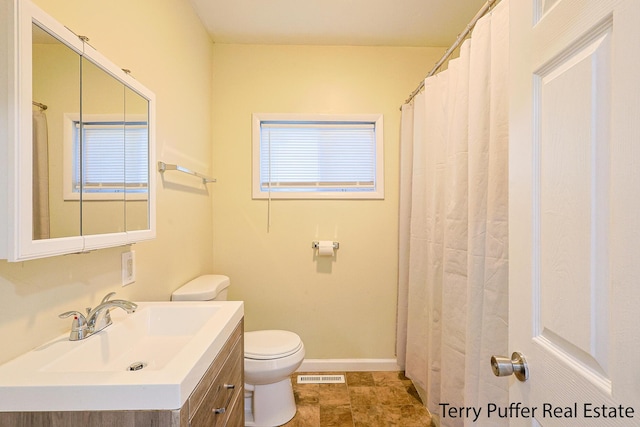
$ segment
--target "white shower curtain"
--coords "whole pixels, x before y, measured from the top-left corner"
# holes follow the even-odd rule
[[[42,110],[33,111],[33,192],[32,196],[33,210],[33,240],[50,238],[49,194],[48,147],[48,131],[46,115]]]
[[[398,357],[401,365],[404,357],[406,374],[421,392],[431,413],[440,416],[441,426],[481,425],[486,426],[508,425],[508,420],[496,418],[473,421],[473,417],[442,417],[441,402],[456,406],[486,407],[488,402],[508,406],[507,379],[493,377],[489,362],[492,354],[507,354],[508,342],[508,246],[507,200],[508,192],[508,2],[504,0],[492,11],[477,22],[471,38],[461,45],[459,58],[451,60],[447,70],[426,79],[424,91],[415,97],[412,105],[404,105],[402,111],[401,160]]]

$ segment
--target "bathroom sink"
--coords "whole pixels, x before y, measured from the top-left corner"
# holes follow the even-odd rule
[[[243,303],[236,301],[209,301],[205,302],[142,302],[135,313],[130,314],[118,309],[111,310],[113,325],[81,341],[69,341],[67,333],[5,364],[0,366],[0,411],[32,411],[178,409],[182,406],[243,316]]]
[[[193,304],[156,304],[139,308],[135,314],[128,317],[125,313],[123,319],[97,335],[99,339],[86,339],[74,349],[53,360],[40,369],[44,372],[116,372],[127,370],[134,363],[143,363],[143,369],[162,370],[220,309],[220,305],[208,305],[192,307]],[[117,310],[111,313],[114,318]]]

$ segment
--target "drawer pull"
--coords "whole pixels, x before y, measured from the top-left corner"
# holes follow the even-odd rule
[[[224,384],[223,387],[224,388],[231,391],[231,392],[228,397],[227,401],[224,407],[218,408],[213,409],[214,414],[223,414],[225,413],[230,402],[233,396],[233,390],[235,389],[235,385],[231,384]]]

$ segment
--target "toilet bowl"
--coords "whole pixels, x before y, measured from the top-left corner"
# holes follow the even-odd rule
[[[293,332],[281,330],[263,330],[244,333],[244,388],[245,410],[245,426],[270,427],[282,425],[295,416],[296,408],[290,376],[301,364],[304,359],[305,351],[303,343],[299,336]],[[226,300],[230,280],[227,276],[217,275],[203,275],[182,286],[172,294],[172,301],[189,301]]]
[[[295,416],[296,408],[290,376],[301,364],[304,359],[305,353],[304,346],[299,336],[293,332],[278,330],[264,330],[245,333],[244,343],[245,347],[244,367],[245,371],[245,426],[278,426],[285,423]]]

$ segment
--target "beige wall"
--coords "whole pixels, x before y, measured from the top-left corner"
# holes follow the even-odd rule
[[[444,51],[438,48],[340,47],[228,45],[216,45],[214,50],[213,131],[213,165],[218,181],[213,192],[214,272],[231,276],[230,298],[245,300],[246,329],[283,328],[298,332],[307,347],[307,358],[395,358],[397,274],[398,170],[400,105]],[[271,228],[267,233],[267,201],[251,199],[251,116],[253,112],[272,113],[384,113],[385,201],[363,201],[275,200],[271,207]],[[335,259],[314,259],[311,242],[315,240],[335,240],[341,244]]]
[[[178,285],[212,269],[212,200],[210,191],[204,190],[197,179],[167,174],[167,183],[158,178],[157,240],[137,244],[132,247],[136,252],[137,282],[123,289],[120,285],[120,254],[128,248],[107,249],[83,255],[71,255],[18,263],[0,262],[0,341],[4,343],[0,352],[0,364],[68,330],[71,321],[58,319],[59,313],[96,304],[107,292],[116,291],[119,297],[141,300],[166,300]],[[88,35],[92,46],[123,68],[131,69],[134,77],[155,92],[157,99],[157,160],[180,163],[205,173],[211,173],[211,124],[212,44],[188,2],[176,0],[159,1],[147,0],[98,2],[81,0],[35,0],[36,4],[78,34]]]
[[[115,0],[107,4],[75,0],[36,0],[36,4],[77,33],[89,36],[92,45],[157,94],[157,160],[181,164],[216,177],[219,181],[204,188],[192,177],[167,173],[166,181],[158,179],[158,239],[133,245],[137,259],[137,283],[124,288],[120,287],[120,255],[127,247],[11,264],[0,260],[0,339],[6,344],[0,353],[0,364],[69,329],[70,321],[57,319],[59,312],[94,305],[106,292],[117,291],[119,297],[137,300],[166,300],[178,285],[207,271],[228,274],[232,280],[231,298],[246,300],[247,329],[284,328],[298,332],[306,343],[309,358],[394,358],[396,299],[399,106],[440,55],[443,49],[415,48],[213,45],[187,2],[172,0],[162,2]],[[266,201],[251,201],[251,116],[255,112],[330,113],[384,113],[386,198],[382,201],[273,201],[271,232],[266,231]],[[342,244],[335,260],[313,258],[311,240],[337,239]]]

